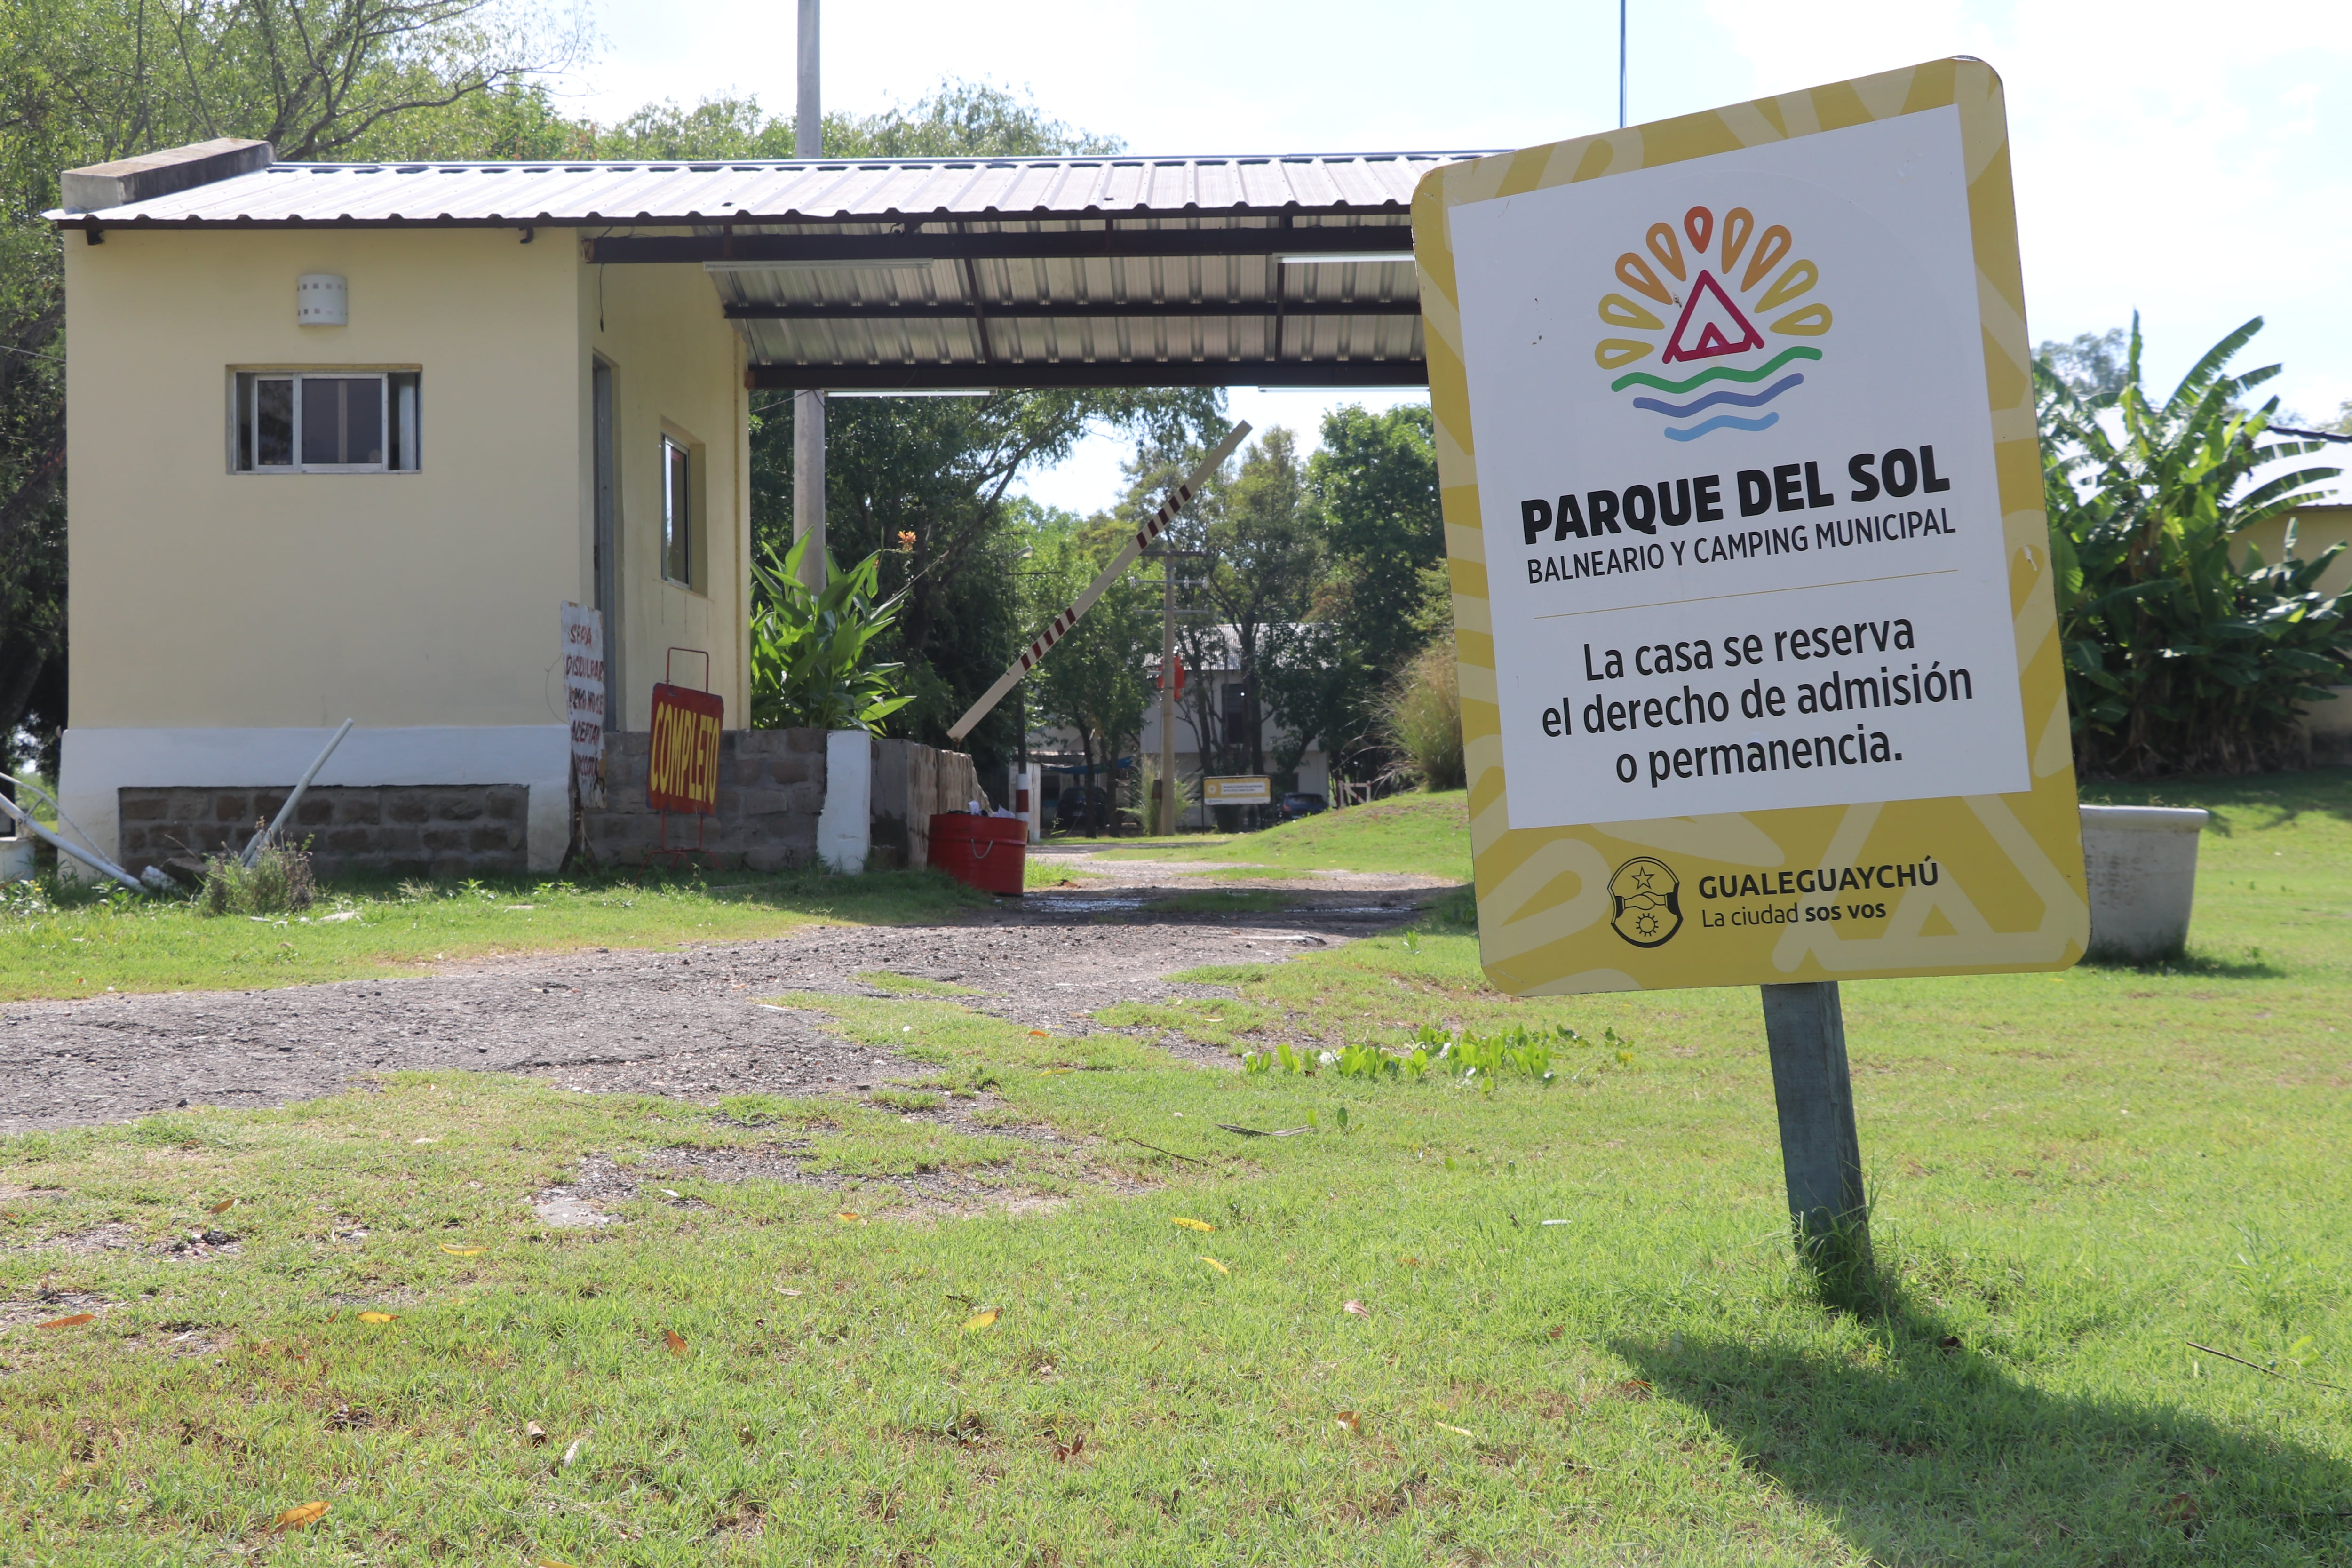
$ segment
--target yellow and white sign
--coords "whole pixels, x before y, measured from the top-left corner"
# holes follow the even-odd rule
[[[2062,968],[2080,958],[2088,926],[2000,80],[1980,61],[1951,60],[1443,168],[1423,181],[1413,211],[1455,608],[1483,956],[1496,984],[1524,994]]]
[[[1270,776],[1263,775],[1207,776],[1203,781],[1202,799],[1209,805],[1269,804],[1272,799]]]

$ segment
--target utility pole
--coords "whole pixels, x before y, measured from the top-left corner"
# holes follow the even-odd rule
[[[793,394],[794,477],[793,490],[793,533],[795,542],[808,541],[802,561],[800,580],[814,593],[824,590],[826,574],[825,466],[825,415],[824,392],[812,389]],[[819,0],[798,0],[798,99],[795,124],[795,160],[813,161],[823,157],[819,60]]]
[[[1159,833],[1172,837],[1177,830],[1174,725],[1176,708],[1176,649],[1174,590],[1176,584],[1176,557],[1163,552],[1163,648],[1160,665],[1160,743],[1159,774],[1160,797]]]
[[[1623,129],[1627,122],[1627,0],[1620,0],[1619,128]],[[813,15],[814,0],[803,0],[803,16]],[[804,88],[803,91],[813,91],[813,88]],[[804,66],[804,71],[814,69]]]

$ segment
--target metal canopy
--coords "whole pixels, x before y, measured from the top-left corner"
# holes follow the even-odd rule
[[[850,161],[804,163],[333,165],[285,163],[111,210],[48,214],[62,228],[158,230],[294,227],[577,227],[590,264],[701,266],[713,279],[719,310],[747,339],[753,386],[863,391],[1240,384],[1349,387],[1425,385],[1427,377],[1409,223],[1412,190],[1425,173],[1473,153],[1260,158]]]

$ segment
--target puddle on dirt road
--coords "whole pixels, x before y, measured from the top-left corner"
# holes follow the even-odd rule
[[[1027,894],[1023,900],[1024,908],[1043,912],[1062,913],[1131,912],[1202,913],[1199,910],[1181,911],[1166,908],[1171,899],[1189,896],[1182,892],[1159,890],[1149,896],[1039,893]],[[1277,910],[1253,910],[1238,904],[1229,910],[1220,909],[1204,912],[1348,919],[1404,918],[1415,912],[1413,905],[1393,904],[1336,906],[1304,901]]]
[[[1144,898],[1078,894],[1034,893],[1024,896],[1024,908],[1055,912],[1139,910],[1152,901]]]

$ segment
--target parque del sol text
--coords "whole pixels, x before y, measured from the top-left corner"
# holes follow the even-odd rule
[[[1654,536],[1661,528],[1724,521],[1733,506],[1741,520],[1834,506],[1842,500],[1856,505],[1949,491],[1952,480],[1938,473],[1933,445],[1853,454],[1843,466],[1851,487],[1843,497],[1824,484],[1822,461],[1811,459],[1735,471],[1727,490],[1723,474],[1714,473],[1521,500],[1518,509],[1527,546],[1574,538],[1591,540],[1628,532]]]

